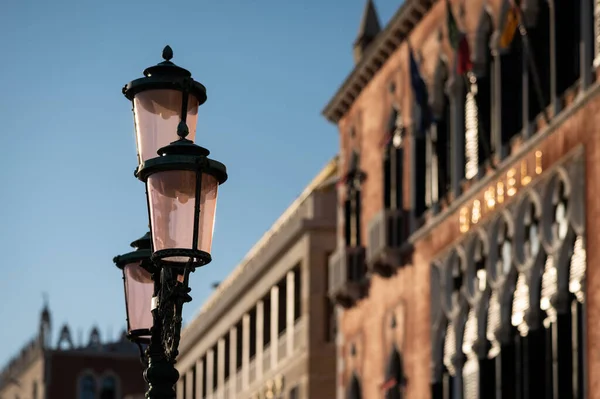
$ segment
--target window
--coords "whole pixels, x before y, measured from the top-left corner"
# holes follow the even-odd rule
[[[213,359],[213,379],[212,383],[213,391],[217,389],[218,383],[219,358],[218,353],[218,346],[219,345],[215,344],[212,349]]]
[[[243,324],[241,320],[237,323],[236,328],[236,370],[240,370],[242,366],[243,348]]]
[[[360,383],[356,374],[353,374],[347,391],[347,399],[361,399],[362,395]]]
[[[565,91],[575,84],[580,75],[580,58],[581,18],[581,0],[572,1],[566,0],[554,0],[555,8],[555,19],[556,55],[557,96],[561,96]]]
[[[550,104],[550,12],[548,2],[544,1],[537,2],[538,10],[535,25],[528,29],[529,48],[530,54],[533,57],[536,68],[534,72],[528,64],[529,75],[530,76],[528,88],[529,98],[529,120],[534,121],[537,116],[543,110]],[[537,74],[540,84],[538,93],[535,76],[531,75],[535,72]]]
[[[181,399],[189,399],[191,398],[187,398],[187,385],[188,383],[186,374],[184,374],[180,376],[180,378],[182,382],[182,390],[183,398]]]
[[[265,347],[270,344],[271,338],[271,296],[270,291],[263,299],[264,318],[263,319],[263,346]]]
[[[38,385],[36,381],[33,382],[32,391],[32,399],[38,399]]]
[[[445,90],[447,82],[448,72],[447,63],[440,59],[435,71],[432,101],[432,108],[433,124],[431,130],[431,136],[433,153],[432,166],[432,199],[434,203],[438,202],[444,198],[450,190],[452,166],[450,162],[451,158],[450,137],[450,126],[451,120],[450,115],[449,98]]]
[[[201,398],[205,398],[207,394],[208,381],[207,372],[207,357],[205,354],[202,359],[202,383]]]
[[[403,209],[403,150],[402,141],[404,133],[401,117],[395,107],[393,107],[388,126],[388,140],[385,146],[384,151],[383,169],[384,173],[384,209]]]
[[[522,131],[523,123],[523,58],[522,38],[517,31],[512,41],[509,50],[506,54],[502,54],[496,62],[500,62],[500,73],[501,87],[493,88],[500,91],[501,105],[501,143],[508,153],[510,149],[510,143],[511,139]],[[535,91],[529,91],[530,101],[536,101]]]
[[[224,337],[224,369],[225,367],[224,373],[224,377],[226,381],[229,378],[230,374],[230,335],[228,332]]]
[[[299,265],[293,269],[294,277],[294,320],[296,321],[300,319],[302,315],[302,279],[301,266]]]
[[[96,381],[94,376],[90,374],[87,374],[80,378],[79,387],[79,399],[96,399]]]
[[[117,399],[117,382],[115,377],[111,376],[105,376],[102,381],[100,396],[100,399]]]
[[[192,395],[191,399],[196,399],[197,381],[196,382],[197,378],[196,368],[195,364],[192,368],[192,381],[190,382],[192,386]]]
[[[353,151],[351,156],[349,168],[346,178],[346,186],[347,190],[344,209],[345,209],[344,218],[344,222],[346,245],[352,247],[361,247],[361,183],[364,176],[359,169],[359,156],[357,152]]]
[[[286,277],[283,277],[278,284],[279,291],[278,304],[278,332],[279,334],[283,333],[286,329],[287,315],[287,286]]]
[[[257,310],[254,306],[249,312],[249,358],[252,359],[256,354],[256,349],[257,337],[256,333],[257,329]]]
[[[298,386],[296,386],[292,388],[289,393],[289,399],[299,399],[299,390]]]

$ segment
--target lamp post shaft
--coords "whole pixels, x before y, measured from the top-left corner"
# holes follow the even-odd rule
[[[163,321],[159,311],[159,307],[157,306],[152,310],[153,320],[153,326],[151,330],[151,339],[150,344],[146,350],[146,354],[148,361],[148,365],[144,373],[144,377],[149,386],[146,396],[149,399],[175,399],[176,395],[175,386],[179,378],[179,373],[174,365],[174,361],[170,360],[166,355],[162,340],[163,336]],[[160,271],[153,275],[155,296],[161,291],[161,286]]]

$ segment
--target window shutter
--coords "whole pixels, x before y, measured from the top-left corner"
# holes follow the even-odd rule
[[[466,96],[465,107],[465,127],[466,131],[465,138],[465,175],[466,179],[471,179],[477,175],[479,161],[478,136],[478,112],[473,85]]]

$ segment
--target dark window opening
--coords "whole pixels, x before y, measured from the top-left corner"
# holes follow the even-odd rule
[[[412,144],[415,145],[415,166],[416,180],[415,195],[416,199],[414,212],[416,217],[421,217],[427,208],[427,191],[426,189],[427,179],[425,174],[427,170],[427,154],[425,137],[421,137],[418,135],[413,134]]]
[[[282,333],[286,330],[287,318],[287,286],[286,277],[283,277],[278,284],[279,291],[278,302],[278,334]]]
[[[383,171],[384,169],[384,209],[403,209],[403,150],[402,145],[403,127],[398,125],[399,113],[393,107],[388,126],[388,142],[385,147],[384,152]]]
[[[249,312],[249,358],[252,359],[256,355],[257,331],[257,311],[255,306]]]
[[[289,397],[289,399],[299,399],[299,389],[297,385],[290,390]]]
[[[461,263],[460,258],[458,258],[458,255],[454,255],[457,256],[457,257],[452,268],[452,272],[453,290],[454,293],[460,293],[463,283],[463,277]]]
[[[117,392],[117,382],[115,378],[116,377],[108,376],[103,378],[101,386],[100,399],[116,399],[117,395],[116,390]]]
[[[529,75],[529,83],[528,87],[529,97],[529,120],[533,121],[550,103],[550,14],[548,2],[541,0],[538,4],[538,11],[536,25],[528,28],[527,38],[529,44],[528,49],[535,62],[535,70],[539,78],[541,95],[537,93],[535,81],[530,63],[528,63]],[[503,88],[507,86],[503,82]]]
[[[399,352],[395,348],[388,359],[388,363],[386,369],[386,382],[385,380],[387,390],[385,393],[385,399],[403,399],[403,389],[405,380],[403,370],[402,358]]]
[[[346,198],[344,206],[344,224],[346,245],[350,247],[357,247],[361,246],[361,193],[360,186],[362,178],[362,173],[359,169],[359,154],[353,150],[351,158],[350,165],[346,178],[346,185],[347,189]]]
[[[517,31],[511,43],[510,51],[500,56],[495,62],[500,62],[501,76],[501,87],[499,88],[501,101],[501,141],[507,150],[510,150],[509,144],[511,139],[522,131],[523,125],[523,56],[522,39]],[[529,91],[529,101],[536,101],[535,91]],[[528,76],[531,82],[532,77]]]
[[[185,374],[181,376],[183,389],[182,388],[183,398],[181,399],[190,399],[188,398],[187,397],[187,385],[188,383],[186,374]]]
[[[352,379],[351,379],[347,393],[347,399],[361,399],[362,397],[362,392],[360,383],[356,374],[353,374]]]
[[[264,315],[263,320],[263,348],[270,344],[271,338],[271,297],[270,292],[263,299],[263,311]]]
[[[243,361],[243,324],[241,320],[236,324],[236,370],[238,371],[241,369]]]
[[[207,372],[207,357],[205,354],[202,359],[202,377],[201,375],[202,381],[202,385],[201,394],[202,398],[205,398],[207,394],[208,383]]]
[[[214,345],[212,349],[213,355],[213,382],[212,380],[213,391],[217,389],[218,383],[219,358],[218,355],[218,345]]]
[[[293,271],[294,275],[294,320],[296,321],[300,319],[302,315],[302,280],[301,265],[295,267]]]
[[[437,174],[437,188],[438,192],[437,197],[438,201],[446,197],[450,190],[451,180],[451,172],[452,168],[451,164],[450,129],[450,110],[448,97],[444,94],[442,112],[434,122],[432,132],[433,144],[436,154],[437,166],[436,170]]]
[[[192,399],[196,399],[197,381],[197,379],[196,366],[193,366],[192,371],[192,382],[191,380],[192,388]]]
[[[230,348],[231,344],[230,335],[228,332],[224,337],[224,369],[225,367],[224,373],[224,377],[226,381],[229,377],[230,375],[230,352],[231,354]]]
[[[580,52],[581,22],[581,0],[555,0],[555,18],[556,58],[557,96],[561,96],[569,88],[574,85],[577,80],[580,76]]]

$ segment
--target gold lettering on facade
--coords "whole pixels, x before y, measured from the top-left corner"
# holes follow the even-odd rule
[[[470,229],[468,216],[469,214],[469,208],[467,207],[463,207],[460,211],[459,219],[460,231],[463,233],[465,233]]]
[[[515,195],[517,191],[516,186],[516,170],[515,168],[511,168],[507,173],[506,192],[507,196],[511,197]]]
[[[471,220],[472,224],[477,224],[481,218],[481,204],[479,200],[474,200],[471,215]]]
[[[496,204],[495,197],[496,187],[492,186],[485,191],[484,196],[485,203],[488,210],[493,210]]]
[[[538,150],[521,160],[519,164],[509,170],[502,176],[485,189],[484,193],[475,196],[473,200],[460,209],[459,218],[460,233],[464,233],[468,232],[471,226],[480,222],[492,211],[509,199],[517,194],[520,188],[525,187],[533,181],[533,176],[539,175],[543,172],[542,157],[542,152]],[[535,173],[530,173],[530,166],[534,166]]]
[[[504,202],[504,184],[502,181],[498,181],[500,182],[497,182],[497,195],[496,200],[498,204],[500,204]]]
[[[535,152],[535,166],[536,164],[535,171],[536,175],[538,175],[542,173],[542,152],[538,150],[538,151]]]
[[[521,164],[521,186],[525,186],[531,182],[531,176],[528,175],[527,161],[522,159]]]

